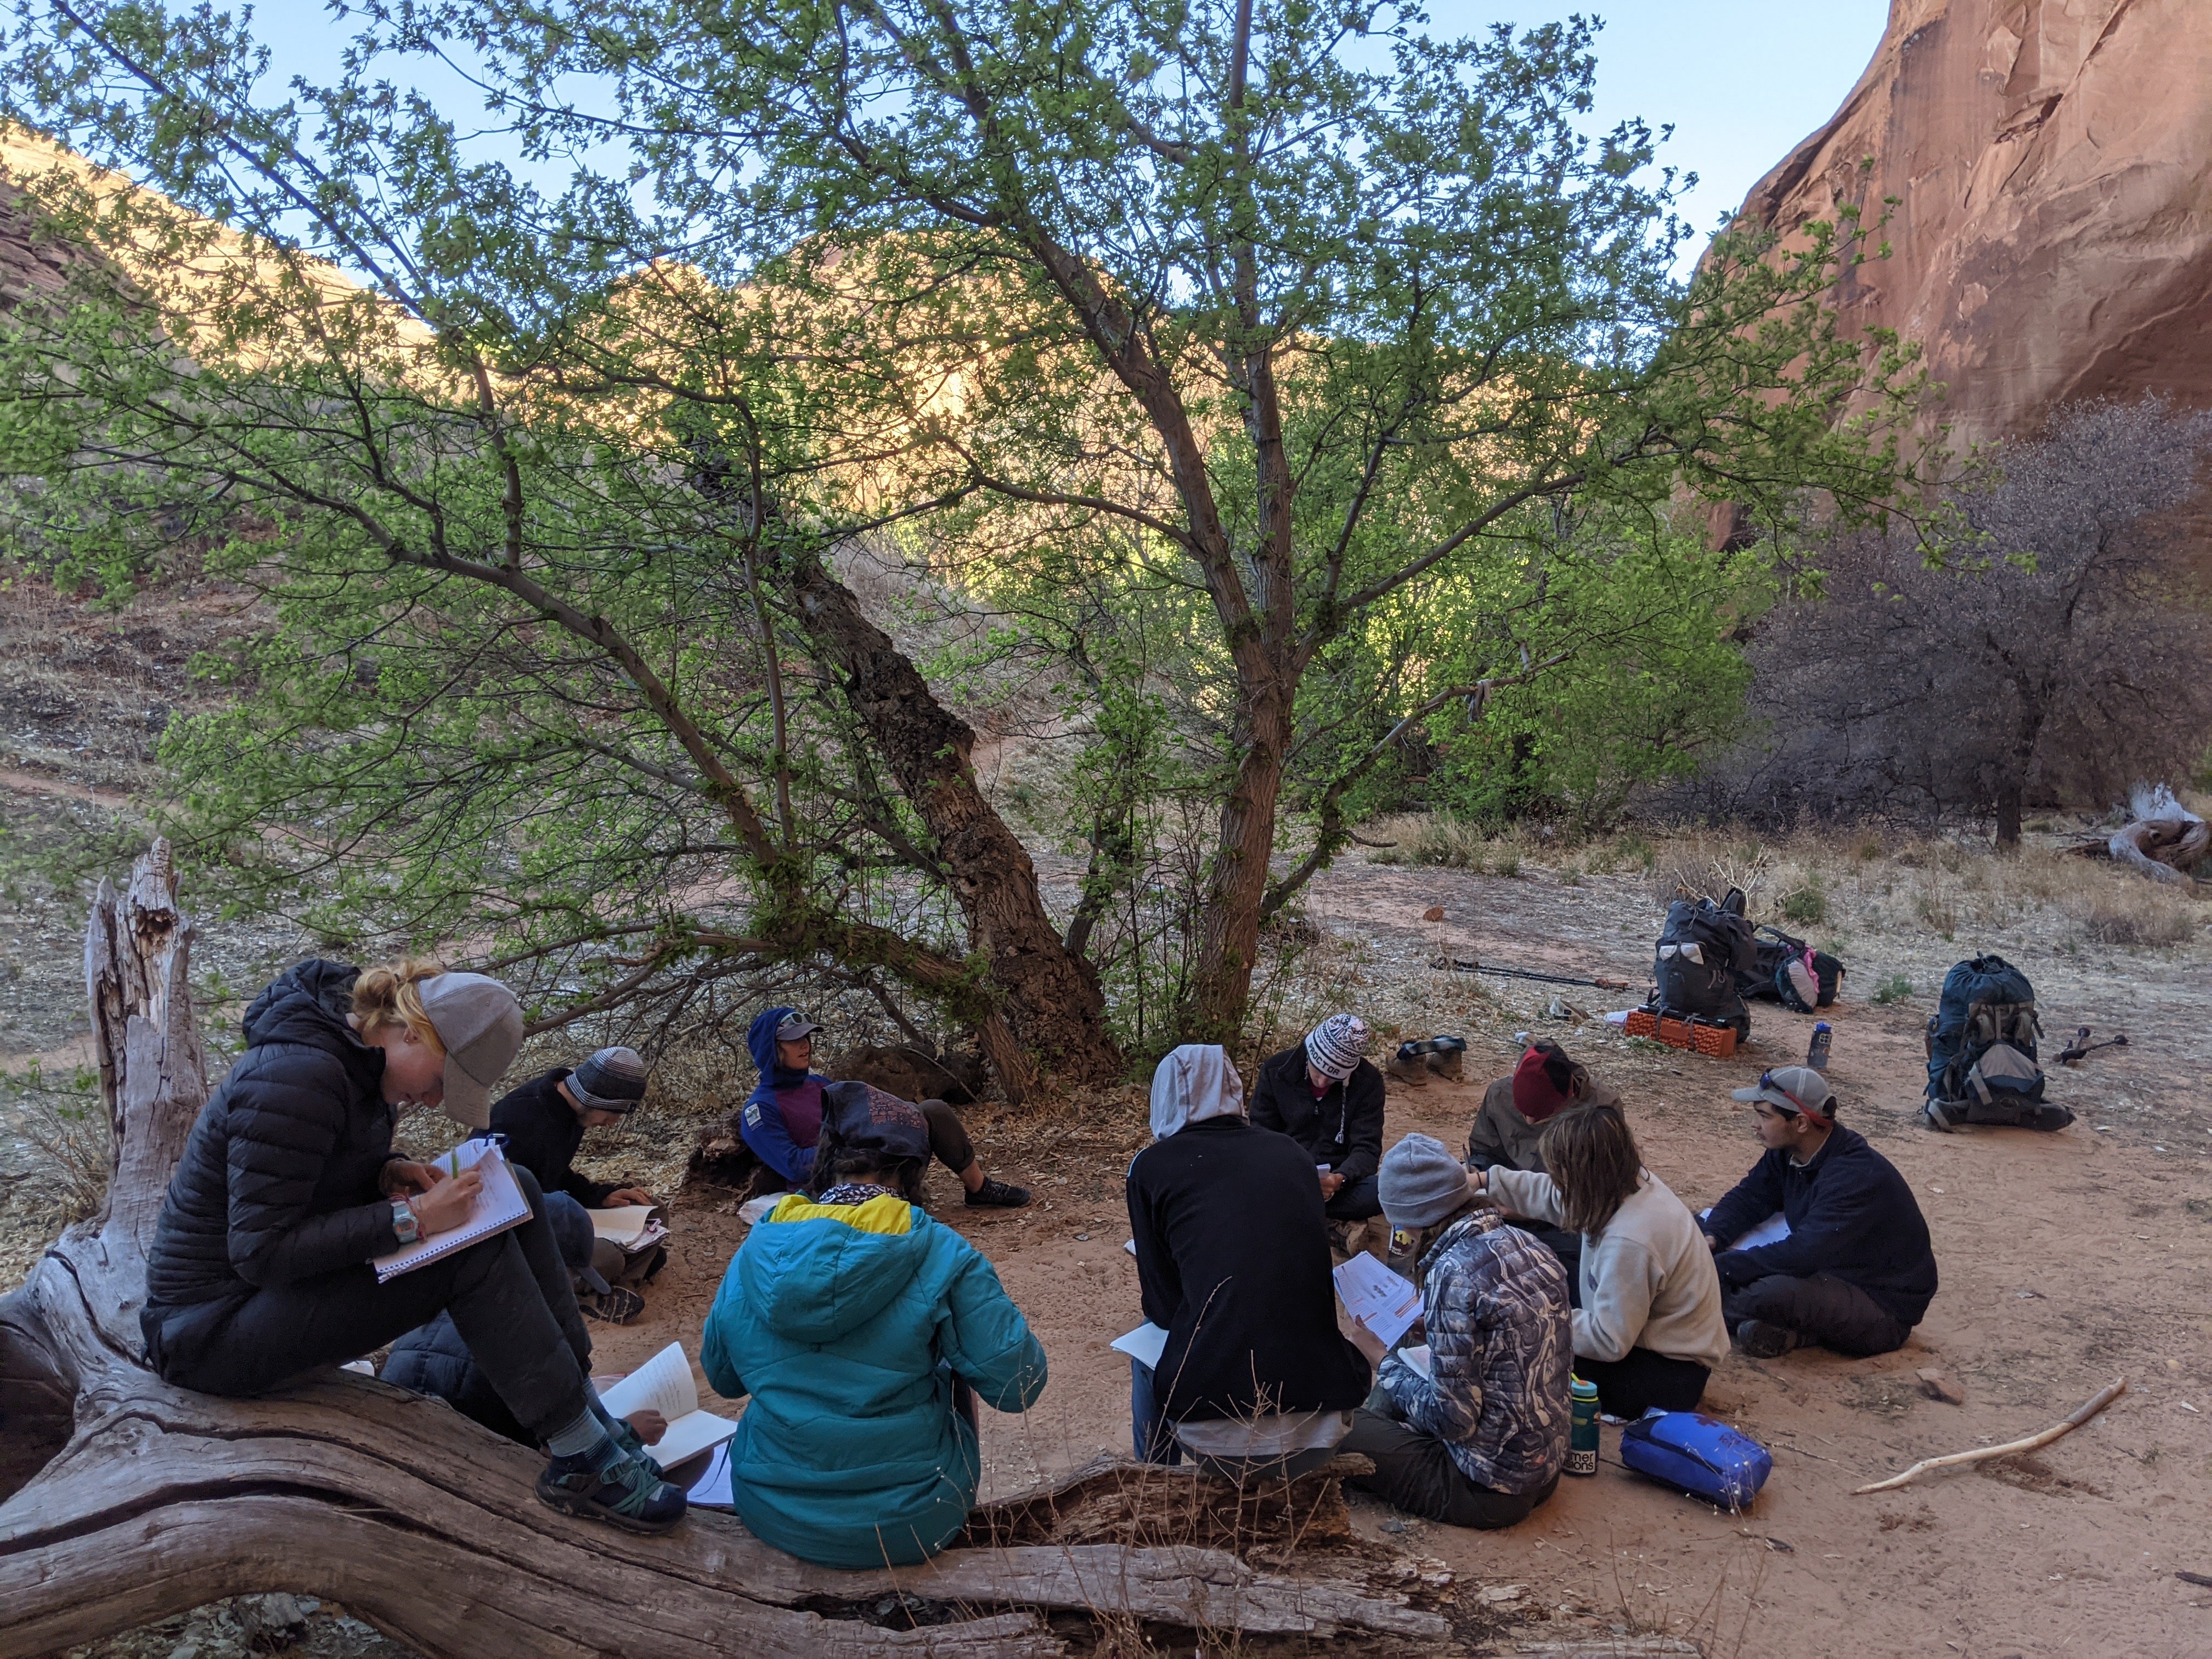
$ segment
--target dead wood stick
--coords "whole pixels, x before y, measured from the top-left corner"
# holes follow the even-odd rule
[[[2095,1417],[2128,1389],[2125,1377],[2122,1376],[2059,1423],[2035,1435],[1997,1445],[1923,1460],[1890,1479],[1856,1488],[1852,1495],[1864,1495],[1902,1487],[1923,1474],[1943,1468],[1968,1465],[2009,1455],[2034,1450],[2057,1440]]]

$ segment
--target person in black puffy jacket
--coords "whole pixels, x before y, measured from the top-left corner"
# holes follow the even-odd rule
[[[1328,1219],[1339,1223],[1363,1221],[1382,1212],[1376,1185],[1384,1127],[1385,1089],[1381,1073],[1364,1056],[1371,1038],[1364,1023],[1353,1016],[1338,1013],[1325,1020],[1297,1044],[1266,1060],[1259,1068],[1251,1101],[1250,1121],[1256,1127],[1286,1134],[1300,1145],[1315,1165]]]
[[[250,1396],[368,1352],[446,1312],[517,1421],[554,1455],[537,1488],[549,1505],[638,1531],[663,1531],[682,1518],[684,1494],[659,1480],[631,1431],[608,1418],[588,1382],[589,1342],[534,1179],[519,1167],[512,1172],[532,1211],[530,1220],[380,1284],[372,1259],[466,1222],[480,1182],[473,1169],[449,1177],[392,1149],[398,1109],[435,1106],[476,1127],[485,1121],[489,1087],[513,1060],[523,1036],[520,1004],[496,981],[419,963],[367,970],[317,959],[297,965],[259,994],[243,1022],[246,1048],[197,1119],[166,1198],[149,1255],[142,1327],[155,1370],[177,1386],[223,1396]]]
[[[519,1422],[471,1352],[448,1311],[393,1342],[380,1375],[382,1380],[418,1394],[443,1400],[460,1413],[504,1437],[526,1445],[537,1444],[536,1437]],[[586,1209],[559,1194],[547,1194],[544,1212],[562,1260],[573,1276],[580,1276],[592,1267],[595,1237]],[[656,1443],[665,1430],[665,1419],[657,1411],[632,1412],[623,1419],[647,1447]]]

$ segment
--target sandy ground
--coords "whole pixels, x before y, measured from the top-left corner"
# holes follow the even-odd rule
[[[1831,1066],[1850,1121],[1901,1167],[1930,1219],[1943,1288],[1905,1352],[1862,1362],[1816,1354],[1723,1364],[1707,1403],[1774,1449],[1775,1474],[1750,1514],[1723,1516],[1628,1475],[1613,1458],[1509,1534],[1468,1534],[1355,1504],[1364,1530],[1456,1569],[1464,1584],[1520,1584],[1533,1617],[1559,1611],[1584,1627],[1690,1637],[1710,1656],[2201,1656],[2212,1653],[2212,1592],[2174,1576],[2212,1573],[2212,1125],[2203,1081],[2212,1072],[2212,906],[2186,904],[2179,944],[2153,950],[2112,944],[2090,923],[2111,874],[2050,857],[2014,866],[1917,842],[1852,851],[1840,844],[1784,849],[1768,895],[1817,875],[1831,896],[1828,918],[1803,930],[1850,964]],[[1350,1006],[1399,1035],[1466,1034],[1468,1082],[1392,1093],[1389,1128],[1462,1139],[1484,1080],[1510,1066],[1516,1029],[1543,1029],[1623,1089],[1651,1167],[1695,1205],[1717,1199],[1757,1151],[1728,1089],[1802,1055],[1809,1020],[1759,1006],[1751,1050],[1724,1063],[1633,1044],[1600,1025],[1543,1020],[1554,988],[1431,969],[1438,954],[1644,982],[1658,917],[1651,875],[1533,858],[1512,878],[1345,862],[1316,881],[1305,906],[1321,939],[1267,996],[1287,1031],[1321,1006]],[[1139,1092],[1042,1120],[975,1115],[979,1140],[994,1170],[1036,1186],[1039,1202],[1024,1213],[969,1215],[939,1175],[937,1210],[989,1255],[1047,1346],[1053,1381],[1032,1413],[987,1420],[988,1492],[1000,1496],[1127,1443],[1127,1365],[1106,1344],[1139,1319],[1121,1177],[1144,1132]],[[170,708],[191,705],[175,642],[114,618],[18,612],[0,629],[0,818],[16,850],[69,844],[110,830],[106,797],[144,787],[149,737]],[[1945,967],[1980,948],[1999,949],[2034,978],[2053,1052],[2077,1024],[2130,1034],[2130,1046],[2053,1073],[2052,1092],[2081,1115],[2064,1133],[1933,1134],[1912,1121],[1922,1079],[1920,1030]],[[28,881],[6,894],[10,926],[0,944],[0,1054],[65,1065],[80,1055],[82,896]],[[744,1231],[723,1194],[707,1190],[677,1201],[673,1258],[639,1325],[600,1332],[601,1367],[625,1370],[673,1340],[696,1352],[700,1321]],[[2121,1374],[2131,1390],[2097,1423],[2038,1455],[1864,1498],[1850,1489],[1920,1458],[2040,1430]],[[0,1103],[0,1285],[10,1284],[50,1230],[37,1153],[8,1101]],[[243,985],[283,939],[215,922],[203,942],[204,967]],[[602,1173],[667,1171],[682,1146],[594,1139]],[[1963,1406],[1923,1398],[1914,1373],[1936,1365],[1964,1390]],[[1569,988],[1556,994],[1594,1012],[1634,997]],[[1041,854],[1047,890],[1066,896],[1073,867]],[[92,678],[113,688],[110,707],[63,695]],[[1889,1007],[1869,1000],[1889,980],[1913,986]]]
[[[1692,1638],[1710,1655],[2198,1656],[2212,1650],[2212,1593],[2175,1578],[2177,1569],[2212,1574],[2212,1121],[2202,1107],[2207,977],[2196,949],[2036,972],[2049,1024],[2129,1030],[2130,1048],[2057,1073],[2051,1089],[2081,1120],[2056,1136],[1996,1130],[1942,1137],[1914,1125],[1926,997],[1884,1010],[1854,990],[1835,1011],[1834,1078],[1850,1121],[1905,1170],[1929,1218],[1941,1265],[1942,1290],[1905,1351],[1863,1362],[1808,1352],[1764,1364],[1733,1356],[1713,1378],[1707,1405],[1773,1449],[1776,1470],[1752,1512],[1729,1516],[1666,1492],[1620,1468],[1611,1430],[1599,1476],[1570,1482],[1528,1524],[1498,1535],[1406,1522],[1365,1499],[1354,1504],[1363,1530],[1452,1565],[1466,1582],[1525,1585],[1532,1610],[1570,1609],[1578,1624]],[[1037,1184],[1039,1204],[1021,1216],[971,1218],[938,1176],[933,1207],[991,1256],[1048,1351],[1053,1380],[1036,1411],[987,1423],[988,1491],[1000,1495],[1127,1443],[1127,1365],[1106,1344],[1140,1319],[1119,1177],[1140,1124],[1133,1099],[1108,1120],[1042,1132],[1002,1122],[982,1137],[994,1167]],[[1346,866],[1313,906],[1331,928],[1358,928],[1380,961],[1428,948],[1437,930],[1413,920],[1429,902],[1445,903],[1451,945],[1571,973],[1632,971],[1647,946],[1650,900],[1634,882],[1595,878],[1582,885]],[[1726,1091],[1802,1054],[1812,1020],[1759,1006],[1750,1051],[1726,1063],[1638,1048],[1596,1027],[1547,1027],[1626,1091],[1650,1166],[1694,1205],[1717,1199],[1757,1155],[1747,1120]],[[705,1194],[678,1205],[675,1255],[641,1325],[604,1334],[601,1363],[621,1369],[696,1331],[744,1225]],[[1470,994],[1461,977],[1469,1082],[1392,1091],[1389,1129],[1462,1139],[1483,1080],[1509,1062],[1511,1033],[1551,993],[1506,984],[1498,998]],[[2130,1391],[2095,1424],[2040,1453],[1864,1498],[1850,1491],[1921,1457],[2014,1438],[2048,1425],[2118,1375]],[[1961,1388],[1962,1407],[1923,1397],[1914,1373],[1933,1365]],[[1870,985],[1892,965],[1860,959],[1853,980]],[[2164,992],[2145,993],[2154,958]]]

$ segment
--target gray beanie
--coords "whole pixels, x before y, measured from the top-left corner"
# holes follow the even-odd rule
[[[1410,1133],[1389,1150],[1381,1162],[1378,1176],[1379,1196],[1388,1221],[1393,1229],[1418,1229],[1434,1224],[1463,1208],[1470,1200],[1465,1168],[1443,1143],[1426,1134]]]

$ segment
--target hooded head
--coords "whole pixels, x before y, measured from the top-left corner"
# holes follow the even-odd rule
[[[1192,1123],[1214,1117],[1244,1115],[1243,1093],[1240,1077],[1224,1048],[1218,1045],[1185,1044],[1171,1051],[1158,1064],[1152,1080],[1151,1096],[1151,1126],[1155,1139],[1164,1139]]]
[[[747,1042],[750,1054],[760,1073],[763,1087],[792,1088],[804,1082],[810,1073],[786,1067],[780,1063],[776,1048],[780,1032],[786,1037],[811,1033],[818,1029],[787,1006],[766,1009],[749,1026]],[[805,1033],[782,1031],[788,1024],[805,1026]]]

